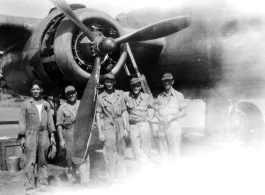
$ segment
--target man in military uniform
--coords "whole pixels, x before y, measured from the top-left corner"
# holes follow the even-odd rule
[[[42,99],[41,95],[43,91],[42,84],[40,81],[36,80],[33,83],[30,91],[32,95],[32,99],[29,100],[22,104],[19,122],[19,137],[21,137],[21,147],[25,149],[24,169],[26,176],[25,185],[27,190],[34,190],[35,185],[34,173],[37,167],[38,175],[44,177],[44,185],[48,185],[47,178],[48,180],[47,165],[46,159],[48,156],[48,149],[51,144],[55,145],[54,133],[55,129],[53,120],[52,115],[52,111],[49,103]]]
[[[132,146],[132,150],[135,157],[138,162],[141,166],[141,167],[145,168],[149,167],[153,165],[150,160],[151,156],[151,130],[149,122],[154,116],[149,116],[148,112],[148,108],[152,108],[153,104],[153,98],[148,94],[141,92],[141,78],[134,78],[130,81],[132,92],[124,92],[125,101],[127,109],[129,115],[130,133],[130,137]]]
[[[99,138],[104,144],[103,152],[106,168],[105,178],[108,183],[123,181],[126,177],[126,173],[125,152],[126,146],[124,138],[127,136],[127,115],[123,92],[118,90],[113,89],[116,82],[114,75],[109,73],[104,76],[104,91],[98,97],[98,101],[96,111],[97,126],[99,131]]]
[[[89,183],[90,164],[89,155],[87,158],[83,164],[82,164],[78,167],[72,162],[73,140],[74,125],[76,120],[76,116],[77,112],[80,102],[77,98],[77,94],[76,89],[72,86],[67,86],[65,89],[65,93],[67,100],[67,102],[66,102],[59,107],[57,115],[57,120],[56,124],[60,142],[60,146],[63,150],[65,153],[65,159],[67,163],[67,168],[66,172],[68,176],[70,182],[72,182],[72,179],[77,179],[76,174],[76,168],[80,169],[79,170],[82,185],[86,185],[88,187],[92,187],[91,183]]]
[[[164,86],[164,92],[158,95],[158,105],[157,109],[156,116],[159,121],[159,129],[157,133],[159,140],[159,146],[161,158],[163,162],[168,161],[169,159],[169,152],[171,153],[174,161],[180,157],[181,130],[181,128],[178,119],[183,117],[187,115],[186,102],[185,104],[184,96],[178,91],[174,90],[172,86],[174,82],[172,74],[168,73],[163,75],[162,81]]]

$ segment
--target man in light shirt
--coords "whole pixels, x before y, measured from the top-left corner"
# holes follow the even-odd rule
[[[172,86],[174,83],[173,77],[171,73],[167,73],[163,75],[162,82],[164,86],[164,92],[158,95],[158,104],[157,109],[156,116],[159,121],[159,128],[157,134],[159,142],[160,155],[163,162],[168,162],[169,158],[169,154],[171,153],[174,163],[180,156],[181,132],[181,128],[178,119],[184,117],[188,114],[187,113],[186,102],[185,102],[183,94],[175,90]]]
[[[74,180],[77,180],[76,169],[80,170],[79,171],[80,176],[81,180],[81,184],[86,187],[93,188],[95,187],[90,183],[89,174],[90,176],[90,163],[89,154],[88,156],[84,163],[78,166],[76,165],[72,162],[73,140],[74,126],[76,119],[77,112],[80,102],[77,98],[77,94],[76,90],[74,86],[67,86],[65,89],[65,93],[67,100],[67,102],[66,102],[59,107],[57,115],[57,123],[56,121],[57,130],[60,142],[60,146],[63,150],[65,154],[65,159],[67,163],[67,168],[66,173],[71,184]]]
[[[106,168],[105,181],[109,183],[118,182],[124,182],[127,176],[126,169],[125,154],[126,144],[124,139],[127,137],[127,115],[123,92],[124,91],[116,90],[115,91],[114,86],[116,82],[115,76],[111,73],[107,73],[104,78],[104,91],[98,96],[98,100],[96,110],[97,125],[99,132],[99,140],[104,142],[103,152]]]
[[[147,168],[153,166],[153,164],[150,159],[151,157],[151,128],[149,122],[154,116],[149,116],[148,112],[148,108],[153,108],[153,98],[149,94],[141,92],[141,78],[134,78],[130,81],[132,92],[124,92],[125,101],[129,117],[129,121],[130,127],[129,129],[132,148],[133,153],[137,161],[142,168]]]

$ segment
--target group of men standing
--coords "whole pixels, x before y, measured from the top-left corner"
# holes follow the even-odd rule
[[[103,152],[106,167],[105,178],[106,182],[110,183],[123,181],[126,177],[126,172],[125,151],[126,147],[125,138],[130,135],[132,150],[135,158],[141,167],[146,168],[155,166],[151,160],[151,140],[152,136],[157,137],[162,162],[167,162],[171,153],[173,162],[175,162],[180,155],[181,130],[178,119],[187,115],[186,104],[183,95],[172,88],[174,81],[172,74],[168,73],[163,75],[162,82],[164,86],[164,91],[158,97],[155,104],[151,95],[141,92],[141,78],[134,78],[130,81],[131,87],[131,92],[124,92],[120,90],[115,90],[114,87],[116,80],[113,74],[109,73],[104,76],[104,90],[98,97],[96,109],[97,128],[99,133],[99,140],[104,143]],[[32,181],[32,174],[35,167],[43,172],[42,177],[47,181],[47,164],[44,157],[47,155],[46,148],[43,144],[45,139],[46,146],[50,144],[55,144],[54,134],[55,128],[52,120],[51,109],[48,103],[41,98],[42,87],[40,83],[33,83],[31,90],[33,99],[24,103],[21,110],[20,130],[21,140],[21,145],[25,148],[26,160],[24,168],[27,178],[26,184],[29,189],[35,187]],[[65,157],[67,164],[67,168],[66,172],[69,178],[76,178],[76,169],[78,169],[80,174],[82,184],[89,184],[89,171],[90,167],[89,156],[82,165],[77,166],[71,161],[73,146],[73,137],[74,125],[79,104],[76,89],[72,86],[67,86],[65,90],[67,101],[60,106],[57,115],[56,125],[60,143],[60,147],[65,150]],[[150,121],[154,118],[155,115],[159,123],[158,129],[151,131]],[[153,110],[150,113],[149,108]]]

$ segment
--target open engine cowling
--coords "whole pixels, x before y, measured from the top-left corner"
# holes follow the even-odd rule
[[[89,40],[85,36],[82,31],[79,30],[76,25],[57,10],[54,10],[38,25],[30,40],[24,50],[28,50],[27,54],[30,62],[27,66],[28,73],[32,79],[36,78],[45,81],[45,85],[49,92],[62,88],[70,84],[74,85],[81,90],[85,87],[91,73],[95,56]],[[83,8],[75,11],[78,18],[95,34],[102,34],[106,37],[111,37],[116,38],[125,34],[120,24],[110,16],[103,12],[93,9]],[[101,65],[101,75],[111,71],[115,74],[117,74],[126,61],[127,53],[125,45],[122,45],[113,52],[104,56]]]

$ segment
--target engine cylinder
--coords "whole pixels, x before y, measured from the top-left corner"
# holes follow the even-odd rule
[[[95,58],[91,42],[78,28],[72,21],[65,17],[60,24],[55,34],[54,47],[54,55],[56,63],[61,71],[65,77],[69,80],[76,86],[80,88],[84,88],[90,76],[94,63],[94,58]],[[87,9],[80,9],[75,12],[78,18],[95,34],[100,36],[116,38],[124,34],[122,27],[110,16],[102,12],[98,11],[87,11]],[[101,75],[111,71],[115,74],[117,74],[122,66],[125,62],[126,58],[120,56],[127,55],[126,48],[124,44],[123,46],[119,47],[113,52],[102,57],[101,62]]]

